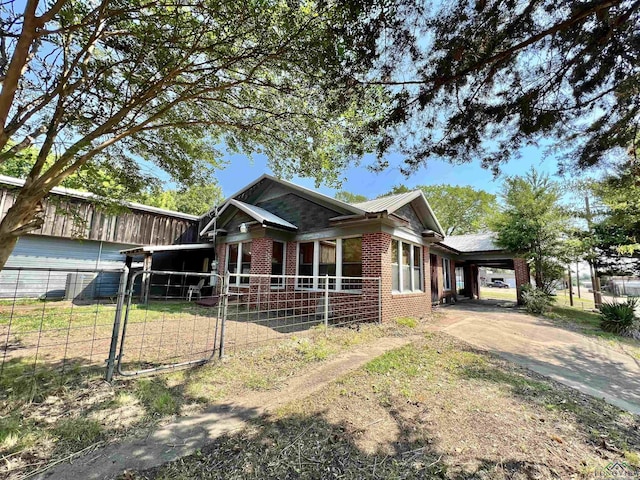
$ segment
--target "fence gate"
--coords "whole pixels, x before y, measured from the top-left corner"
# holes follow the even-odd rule
[[[118,331],[122,322],[122,331],[117,358],[117,373],[124,376],[130,376],[205,363],[213,358],[220,350],[219,345],[223,326],[222,315],[226,301],[223,288],[223,277],[213,273],[178,272],[168,271],[138,271],[131,276],[127,288],[120,301],[120,319],[115,319],[114,332]]]

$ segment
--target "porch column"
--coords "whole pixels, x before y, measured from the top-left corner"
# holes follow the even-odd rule
[[[518,305],[522,305],[521,287],[526,284],[530,284],[530,271],[529,267],[527,263],[524,259],[520,258],[516,258],[513,260],[514,264],[515,278],[516,282],[517,296],[517,301]]]
[[[250,275],[260,275],[263,277],[255,278],[250,278],[249,285],[249,308],[260,309],[262,305],[267,305],[270,300],[270,277],[272,269],[273,239],[264,237],[266,238],[256,238],[252,239],[251,256],[251,262]]]
[[[221,243],[216,246],[216,258],[218,262],[218,272],[217,272],[220,276],[224,277],[227,269],[226,262],[226,250],[227,244]]]
[[[463,278],[464,286],[463,295],[470,299],[474,299],[473,277],[472,272],[472,266],[467,264],[463,265]]]
[[[479,268],[477,265],[471,265],[470,269],[471,275],[471,288],[472,298],[481,299],[480,291]]]
[[[391,255],[391,235],[381,232],[363,234],[362,239],[362,277],[381,277],[380,290],[378,290],[378,281],[365,281],[363,285],[363,295],[373,298],[379,297],[381,303],[380,313],[382,322],[386,322],[392,319],[395,313],[392,308],[391,301],[392,282]],[[372,317],[377,312],[372,312]]]

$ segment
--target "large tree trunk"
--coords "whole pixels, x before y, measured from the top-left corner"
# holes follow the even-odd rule
[[[38,229],[43,224],[42,211],[42,200],[46,193],[33,188],[23,187],[16,199],[14,204],[9,210],[0,223],[0,271],[3,269],[16,244],[19,237],[31,231]]]
[[[544,282],[542,268],[543,263],[541,258],[537,257],[534,261],[535,274],[534,276],[537,290],[538,289],[544,290],[545,286],[544,287]]]
[[[18,238],[17,236],[13,236],[0,234],[0,271],[3,269],[17,242]]]

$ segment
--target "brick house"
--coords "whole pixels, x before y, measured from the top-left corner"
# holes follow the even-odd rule
[[[335,293],[347,294],[367,289],[369,284],[339,277],[380,277],[380,316],[383,322],[401,316],[419,317],[431,311],[432,305],[455,301],[462,297],[479,298],[478,268],[482,265],[515,269],[519,285],[528,279],[528,268],[525,262],[497,247],[488,234],[445,237],[442,229],[422,191],[418,190],[355,204],[349,204],[268,175],[263,175],[226,200],[221,207],[204,218],[200,236],[215,243],[219,274],[313,276],[271,287],[290,290],[290,298],[295,298],[296,291],[311,291],[329,288]],[[233,289],[250,293],[256,278],[232,276]],[[324,283],[324,275],[335,276],[328,288]]]

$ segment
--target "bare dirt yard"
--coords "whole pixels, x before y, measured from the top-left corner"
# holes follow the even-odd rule
[[[121,479],[350,478],[540,479],[594,478],[605,475],[614,463],[635,475],[640,464],[640,428],[638,417],[454,339],[444,333],[424,333],[422,339],[384,354],[352,373],[337,379],[311,396],[291,402],[260,418],[238,432],[226,434],[194,454],[150,470],[124,473]]]

